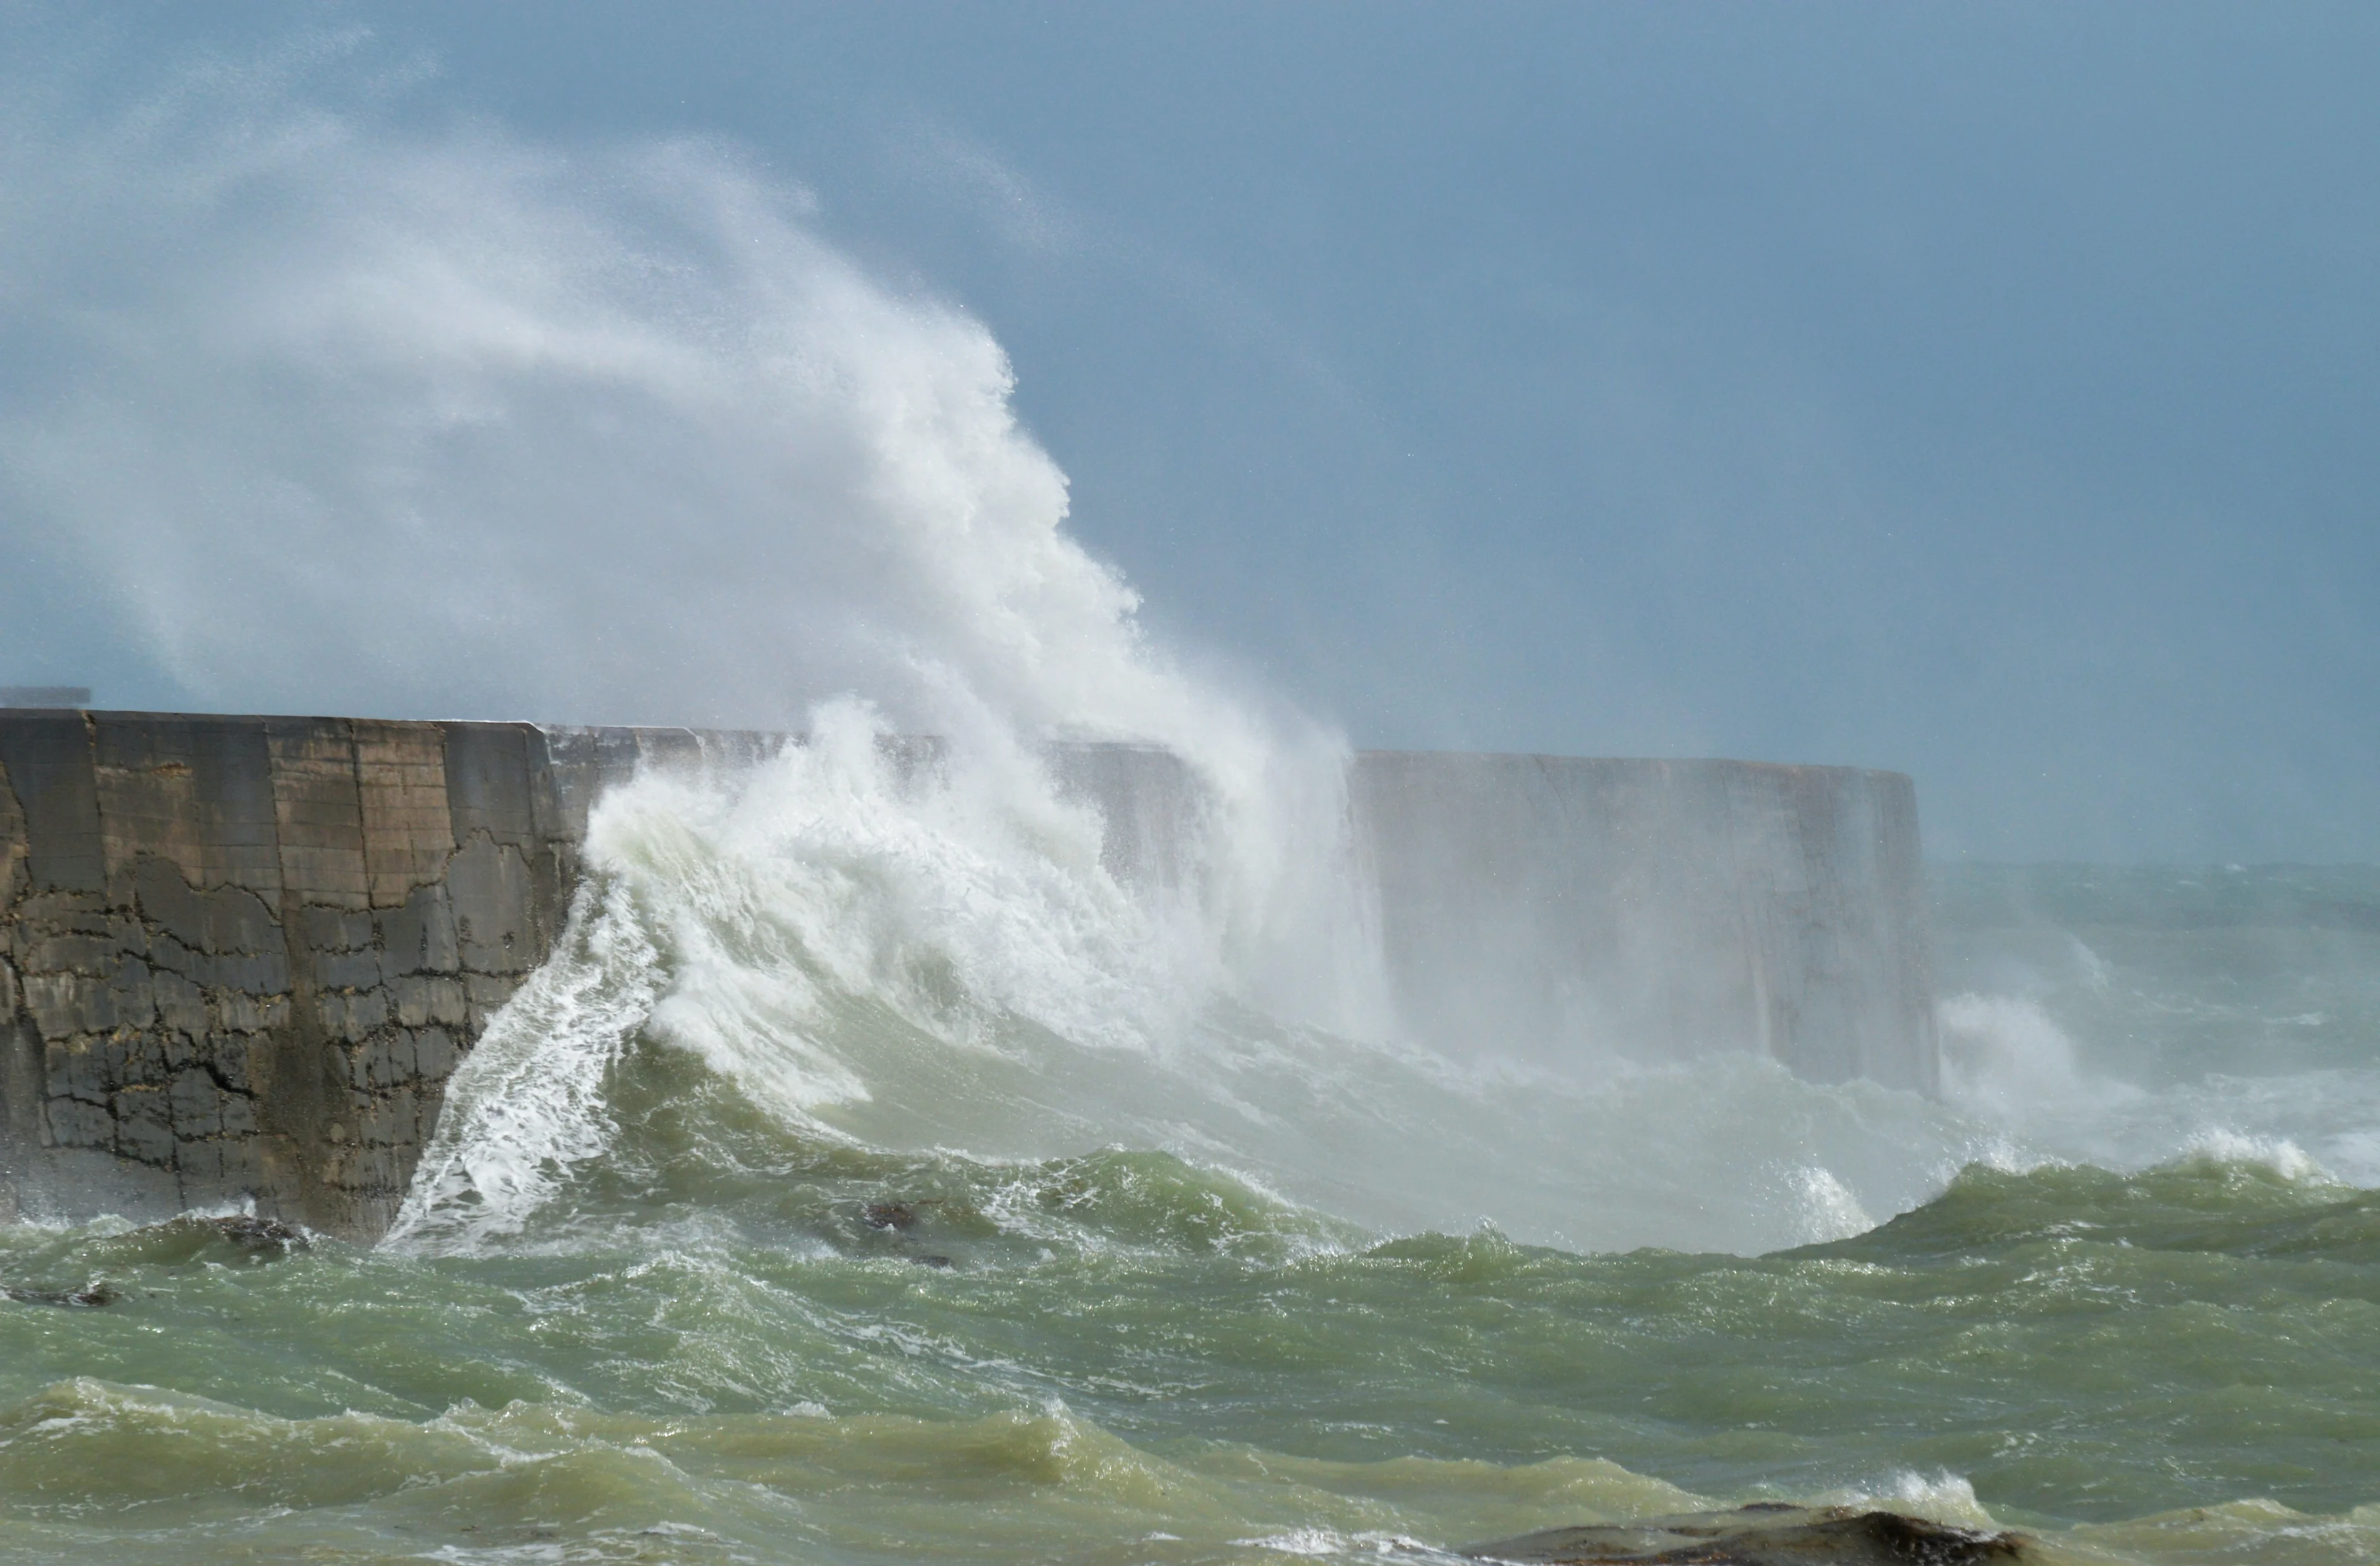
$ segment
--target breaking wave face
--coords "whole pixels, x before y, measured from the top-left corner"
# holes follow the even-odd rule
[[[1041,771],[901,745],[868,707],[844,699],[820,708],[807,737],[755,766],[699,774],[647,773],[598,805],[586,840],[587,878],[558,952],[500,1015],[459,1072],[390,1243],[435,1252],[560,1244],[698,1213],[757,1240],[777,1232],[768,1170],[805,1166],[829,1150],[958,1159],[976,1174],[1102,1147],[1156,1151],[1208,1170],[1260,1205],[1287,1200],[1328,1233],[1470,1229],[1487,1218],[1522,1235],[1591,1246],[1684,1241],[1737,1250],[1840,1237],[1919,1199],[1985,1147],[1947,1110],[1871,1086],[1816,1088],[1754,1058],[1527,1074],[1458,1062],[1330,1017],[1330,1007],[1364,989],[1330,967],[1353,943],[1288,930],[1272,948],[1304,939],[1306,989],[1245,958],[1213,864],[1192,862],[1173,885],[1111,872],[1099,813]],[[1866,1123],[1898,1118],[1913,1135],[1880,1142]]]

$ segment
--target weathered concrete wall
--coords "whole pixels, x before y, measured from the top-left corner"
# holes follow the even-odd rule
[[[1404,1024],[1439,1044],[1543,1058],[1604,1051],[1665,1061],[1720,1050],[1756,1050],[1821,1082],[1858,1077],[1933,1092],[1939,1079],[1914,788],[1906,775],[1829,767],[1440,753],[1363,753],[1351,780],[1352,806],[1374,871],[1385,960]]]
[[[1207,798],[1196,774],[1177,755],[1155,746],[1078,742],[1053,747],[1047,759],[1061,795],[1093,805],[1103,819],[1102,866],[1121,882],[1151,892],[1184,888],[1197,873],[1197,846],[1207,815]]]
[[[1612,1053],[1667,1061],[1725,1050],[1766,1053],[1813,1081],[1862,1077],[1933,1093],[1938,1070],[1918,820],[1912,781],[1901,774],[1834,767],[1433,752],[1358,752],[1348,777],[1349,805],[1400,1025],[1459,1056],[1495,1053],[1567,1064]],[[1178,758],[1152,747],[1062,747],[1052,757],[1062,785],[1099,805],[1108,821],[1107,868],[1127,880],[1169,888],[1192,876],[1204,803],[1196,777]]]
[[[644,764],[743,760],[781,741],[748,733],[55,711],[0,711],[0,1215],[152,1217],[232,1200],[331,1232],[370,1237],[395,1215],[455,1062],[550,948],[565,917],[589,805]],[[1936,1072],[1912,792],[1905,777],[1838,769],[1366,752],[1350,778],[1350,802],[1377,887],[1382,941],[1405,1023],[1451,1046],[1766,1050],[1815,1078],[1858,1075],[1929,1089]],[[1053,757],[1062,783],[1107,815],[1109,868],[1147,886],[1184,884],[1205,806],[1188,769],[1161,750],[1081,745]],[[904,762],[925,764],[932,742],[905,742]]]
[[[342,1234],[376,1234],[395,1212],[458,1055],[549,949],[565,914],[589,804],[601,786],[652,756],[698,754],[703,741],[686,731],[542,730],[528,725],[13,710],[0,715],[0,1213],[163,1215],[198,1205],[252,1197],[261,1211]]]

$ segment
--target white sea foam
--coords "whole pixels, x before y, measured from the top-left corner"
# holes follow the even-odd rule
[[[1969,1478],[1945,1471],[1928,1475],[1904,1469],[1878,1482],[1827,1492],[1814,1499],[1819,1504],[1863,1507],[1879,1504],[1959,1526],[1991,1529],[2000,1524],[1978,1499]]]
[[[516,1231],[573,1166],[603,1153],[613,1131],[603,1095],[605,1072],[652,1012],[660,988],[658,955],[626,905],[630,889],[615,883],[600,893],[582,889],[562,947],[492,1020],[452,1090],[390,1238],[400,1243],[433,1222],[476,1233]]]
[[[1814,1244],[1846,1238],[1864,1232],[1876,1223],[1849,1187],[1829,1170],[1817,1166],[1806,1166],[1789,1171],[1781,1183],[1791,1207],[1792,1221],[1802,1241]]]
[[[1941,1001],[1937,1012],[1943,1043],[1945,1091],[1953,1099],[2002,1119],[2018,1119],[2044,1106],[2063,1105],[2088,1099],[2120,1099],[2132,1091],[2126,1086],[2084,1072],[2074,1040],[2037,999],[2021,995],[1987,995],[1966,990]],[[2102,973],[2093,980],[2096,988],[2106,988]]]
[[[2290,1138],[2247,1135],[2227,1128],[2214,1128],[2191,1137],[2184,1150],[2185,1158],[2216,1163],[2253,1165],[2266,1170],[2282,1179],[2296,1184],[2337,1184],[2335,1176]]]
[[[1134,590],[1066,532],[1066,479],[1014,416],[1008,358],[985,327],[948,303],[872,280],[820,235],[814,200],[715,145],[673,141],[563,152],[477,123],[421,131],[383,117],[360,41],[328,35],[242,67],[207,61],[109,115],[16,114],[0,151],[0,325],[18,346],[0,426],[0,481],[16,545],[71,563],[188,689],[272,710],[480,712],[789,726],[817,698],[859,689],[904,726],[978,745],[999,730],[1136,735],[1196,751],[1232,799],[1251,798],[1283,747],[1250,708],[1183,674],[1140,630]],[[18,104],[71,95],[57,81],[6,79]]]

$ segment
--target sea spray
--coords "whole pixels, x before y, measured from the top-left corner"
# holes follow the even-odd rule
[[[249,63],[202,62],[137,92],[77,55],[15,102],[78,110],[14,115],[5,150],[12,278],[0,327],[32,345],[23,394],[0,409],[0,483],[30,546],[107,598],[188,688],[271,705],[585,713],[802,728],[816,703],[861,692],[877,732],[941,741],[937,776],[888,781],[838,735],[844,706],[820,710],[816,743],[738,780],[657,780],[600,814],[589,860],[606,885],[582,904],[555,970],[533,983],[467,1081],[424,1178],[502,1227],[609,1141],[600,1080],[633,1038],[689,1046],[794,1122],[861,1091],[854,1051],[816,1043],[832,1018],[1014,1055],[1016,1029],[1055,1030],[1083,1049],[1180,1037],[1145,1014],[1223,997],[1295,1027],[1377,1037],[1385,1014],[1364,910],[1349,890],[1343,742],[1329,726],[1193,674],[1142,632],[1133,589],[1070,536],[1065,477],[1015,417],[1009,361],[985,327],[945,301],[881,285],[824,237],[814,201],[720,147],[687,141],[562,152],[480,123],[426,127],[388,115],[386,72],[358,35],[322,33]],[[1038,751],[1055,736],[1162,745],[1193,768],[1206,801],[1192,875],[1174,901],[1123,896],[1097,866],[1102,826],[1050,784]],[[335,694],[318,682],[341,649],[356,677]],[[69,277],[77,310],[47,308]],[[171,269],[123,264],[170,250]]]
[[[477,713],[793,728],[814,701],[862,691],[908,734],[942,733],[990,759],[1000,730],[1143,738],[1197,752],[1227,796],[1250,797],[1273,752],[1269,726],[1148,643],[1130,585],[1067,532],[1067,480],[1016,417],[1010,361],[986,327],[946,300],[872,277],[829,240],[815,199],[720,144],[683,140],[563,152],[480,122],[424,123],[395,110],[407,71],[354,31],[307,34],[260,58],[183,61],[162,74],[113,71],[105,50],[44,47],[37,25],[13,15],[0,70],[0,330],[16,347],[0,419],[0,484],[27,566],[69,571],[124,621],[160,672],[193,693],[269,710]]]
[[[2088,1158],[2135,1168],[2205,1147],[2355,1148],[2374,1120],[2363,1075],[2315,1101],[2277,1085],[2180,1084],[2152,1091],[2087,1070],[2073,1039],[2038,1001],[1956,996],[1944,1008],[1957,1068],[1947,1104],[1861,1084],[1818,1088],[1754,1057],[1722,1055],[1653,1064],[1581,1054],[1559,1070],[1451,1058],[1396,1039],[1293,1021],[1237,973],[1207,839],[1232,818],[1193,810],[1176,873],[1136,880],[1106,852],[1112,823],[1022,748],[986,767],[959,746],[905,741],[864,705],[821,707],[807,738],[750,767],[647,774],[601,805],[589,841],[589,886],[560,954],[493,1030],[494,1047],[461,1072],[393,1244],[454,1251],[532,1229],[552,1238],[638,1220],[619,1205],[640,1179],[667,1187],[687,1158],[765,1169],[772,1138],[821,1139],[883,1153],[1039,1161],[1109,1148],[1154,1149],[1377,1232],[1467,1228],[1485,1217],[1522,1239],[1592,1248],[1653,1244],[1744,1251],[1845,1236],[1919,1203],[1968,1163],[2020,1170]],[[618,1111],[667,1075],[686,1099],[668,1116]],[[655,1063],[683,1056],[696,1079]]]
[[[833,1135],[812,1113],[823,1105],[868,1098],[864,1062],[848,1059],[852,1034],[905,1035],[930,1049],[1001,1052],[1020,1027],[1056,1030],[1087,1048],[1149,1050],[1168,1029],[1164,1014],[1196,1006],[1210,953],[1184,947],[1137,906],[1102,867],[1098,818],[1058,798],[1036,768],[978,768],[970,753],[940,747],[905,756],[871,709],[842,701],[818,710],[807,740],[734,775],[646,776],[596,807],[584,847],[589,877],[559,950],[500,1016],[449,1085],[446,1110],[392,1237],[401,1240],[442,1220],[492,1232],[517,1230],[564,1170],[602,1154],[611,1140],[603,1085],[625,1049],[641,1038],[690,1050],[793,1128]]]
[[[389,1233],[396,1241],[410,1237],[437,1213],[444,1224],[489,1232],[516,1231],[572,1166],[601,1155],[613,1130],[602,1093],[604,1076],[620,1051],[647,1022],[656,1002],[657,954],[625,902],[626,890],[581,888],[557,950],[485,1029],[468,1062],[469,1074],[460,1092],[450,1083],[435,1135],[417,1167],[410,1192]]]

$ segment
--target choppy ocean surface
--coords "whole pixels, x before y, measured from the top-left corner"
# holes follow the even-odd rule
[[[0,1560],[1236,1562],[1439,1552],[1532,1529],[1763,1499],[1859,1499],[2031,1532],[2053,1558],[2355,1562],[2380,1547],[2380,870],[1949,868],[1936,872],[1937,962],[1954,1090],[1940,1103],[1865,1085],[1812,1086],[1748,1057],[1547,1071],[1363,1044],[1176,981],[1198,965],[1111,935],[1132,922],[979,820],[868,815],[868,795],[788,774],[769,793],[640,784],[604,807],[573,933],[468,1067],[395,1236],[261,1258],[196,1227],[0,1230],[0,1281],[23,1291],[112,1290],[103,1308],[0,1301]]]

